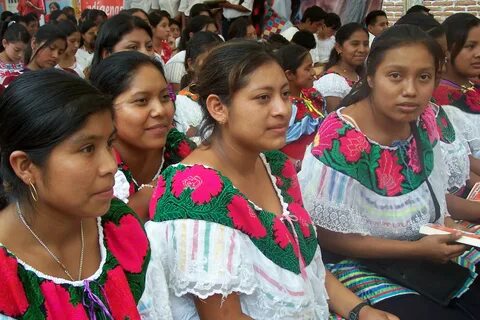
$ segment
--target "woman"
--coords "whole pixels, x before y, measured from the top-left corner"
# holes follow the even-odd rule
[[[308,50],[296,44],[291,44],[277,50],[276,53],[281,63],[287,79],[289,83],[290,95],[289,99],[292,104],[292,115],[287,133],[286,140],[287,145],[281,149],[295,164],[297,171],[301,168],[301,161],[305,153],[306,148],[313,140],[316,131],[325,111],[325,102],[322,96],[313,86],[314,72],[312,58]]]
[[[170,34],[170,26],[169,28],[170,20],[170,16],[168,12],[163,10],[153,10],[149,15],[149,20],[153,30],[153,47],[155,52],[161,59],[165,63],[171,58],[172,54],[172,48],[169,46],[168,41]]]
[[[51,13],[55,11],[59,11],[61,9],[59,4],[56,2],[51,2],[48,7],[49,9],[49,14],[46,14],[45,17],[45,22],[49,24]]]
[[[327,110],[329,113],[335,111],[339,105],[341,100],[349,93],[351,89],[360,79],[363,73],[363,66],[369,52],[368,31],[361,25],[357,23],[348,23],[339,28],[335,36],[335,46],[331,51],[329,60],[325,66],[325,72],[323,76],[314,82],[314,87],[326,98]]]
[[[5,78],[19,75],[25,67],[24,62],[24,53],[30,41],[30,35],[24,26],[19,23],[14,23],[9,26],[10,22],[4,22],[2,26],[2,33],[1,40],[2,38],[0,57],[0,85],[3,85]]]
[[[206,58],[199,72],[197,90],[205,115],[202,134],[213,130],[207,143],[196,149],[179,164],[167,168],[159,179],[151,201],[150,213],[153,220],[146,223],[153,250],[159,254],[150,262],[160,261],[164,265],[169,283],[171,303],[175,319],[329,319],[328,296],[331,309],[348,318],[350,311],[363,302],[340,285],[336,279],[324,270],[315,232],[307,212],[303,209],[295,171],[285,155],[278,151],[285,143],[285,135],[290,117],[289,88],[283,71],[273,54],[265,50],[262,45],[249,41],[236,41],[215,47]],[[367,306],[361,310],[363,319],[398,319],[393,316]],[[350,320],[357,318],[350,314]]]
[[[77,62],[83,71],[91,65],[93,58],[96,38],[98,29],[97,25],[93,21],[87,20],[80,24],[79,29],[81,36],[81,40],[80,47],[77,51],[75,56]]]
[[[0,298],[0,319],[22,318],[41,319],[141,319],[169,319],[168,296],[157,286],[164,275],[156,270],[147,270],[150,254],[149,243],[141,224],[134,213],[120,201],[112,198],[116,164],[112,152],[112,145],[115,135],[111,100],[80,78],[58,70],[45,70],[23,74],[5,90],[0,102],[0,138],[2,182],[0,196],[0,261],[2,294]]]
[[[83,71],[85,69],[77,62],[76,57],[77,50],[79,49],[81,39],[81,35],[78,28],[70,21],[65,21],[58,24],[58,29],[66,35],[67,45],[66,49],[60,57],[57,67],[64,70],[75,73],[82,78],[86,78]]]
[[[64,52],[66,48],[66,39],[64,34],[59,30],[57,26],[51,25],[43,25],[31,40],[30,45],[26,49],[24,59],[26,66],[16,74],[5,77],[3,82],[3,86],[7,86],[19,75],[25,72],[46,69],[55,67],[58,63],[60,57]]]
[[[18,22],[24,25],[27,29],[31,36],[32,37],[35,35],[39,28],[39,24],[38,17],[33,13],[29,13],[28,15],[22,16],[19,17]]]
[[[148,202],[161,171],[169,165],[180,161],[189,154],[194,145],[183,134],[172,128],[174,106],[169,95],[166,81],[160,64],[146,55],[134,52],[124,52],[114,55],[99,64],[92,69],[91,82],[104,93],[112,96],[114,100],[115,112],[116,140],[114,144],[114,148],[118,166],[118,171],[115,176],[115,185],[114,190],[115,196],[127,203],[143,220],[147,220]]]
[[[324,255],[327,266],[347,287],[380,308],[396,314],[402,319],[470,319],[469,312],[479,318],[478,294],[478,280],[472,285],[478,255],[476,251],[464,253],[467,248],[454,242],[461,236],[456,234],[420,236],[419,229],[429,223],[442,224],[452,222],[446,215],[445,191],[447,186],[442,152],[439,141],[442,137],[436,119],[437,109],[429,103],[443,59],[443,53],[436,41],[415,26],[393,26],[376,38],[366,64],[367,77],[342,101],[344,107],[329,115],[320,126],[313,144],[307,152],[299,178],[306,207],[315,222],[323,248],[336,255]],[[465,269],[449,260],[457,258],[471,269]],[[430,283],[436,283],[437,287],[432,289]]]
[[[119,14],[107,20],[100,29],[95,44],[95,50],[92,64],[92,68],[96,66],[102,60],[113,53],[123,51],[138,51],[147,55],[153,58],[154,54],[152,39],[152,29],[144,21],[137,17],[121,14]]]
[[[198,71],[203,61],[212,48],[222,42],[221,38],[217,34],[210,32],[204,32],[202,31],[195,34],[187,45],[186,56],[186,68],[188,72],[182,80],[182,86],[184,89],[180,90],[176,97],[175,104],[175,113],[174,118],[175,122],[175,126],[179,131],[184,133],[198,145],[201,141],[199,129],[203,116],[202,108],[199,104],[198,95],[192,92],[196,84]]]
[[[239,38],[237,39],[242,39],[257,40],[257,34],[255,28],[250,20],[246,17],[239,17],[229,26],[227,36],[228,40]]]

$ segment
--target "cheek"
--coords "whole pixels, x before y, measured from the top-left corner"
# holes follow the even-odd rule
[[[145,109],[132,107],[123,107],[117,110],[116,109],[115,120],[115,125],[117,129],[117,135],[120,139],[128,141],[132,139],[138,139],[142,134],[144,130],[144,126],[149,116],[149,112],[146,107]]]

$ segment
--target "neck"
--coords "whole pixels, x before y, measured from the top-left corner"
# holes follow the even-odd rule
[[[93,51],[93,46],[89,44],[85,43],[84,43],[83,47],[85,51],[86,50],[89,53],[93,53],[94,49]]]
[[[367,98],[366,102],[368,105],[367,109],[368,109],[372,119],[372,123],[374,124],[374,132],[378,132],[378,139],[376,136],[375,140],[379,139],[379,142],[385,145],[391,145],[394,141],[403,140],[407,139],[411,134],[410,123],[395,121],[387,117],[383,113],[376,111],[379,110],[375,107],[375,103],[372,98]]]
[[[296,85],[290,84],[290,88],[289,86],[290,92],[290,96],[296,97],[300,97],[301,93],[301,88],[297,87]]]
[[[447,67],[447,70],[444,75],[443,78],[452,82],[459,85],[459,86],[466,85],[470,82],[469,78],[463,75],[460,75],[450,63]]]
[[[5,51],[4,51],[0,53],[0,60],[5,63],[12,64],[16,63],[15,62],[11,60],[8,56]]]
[[[70,53],[65,52],[62,56],[58,64],[62,67],[67,68],[72,66],[75,62],[75,55],[69,52]]]
[[[36,62],[35,60],[32,60],[27,66],[28,69],[32,71],[40,70],[41,68]]]
[[[153,39],[153,43],[154,51],[158,53],[160,53],[162,50],[162,42],[163,40],[159,38],[154,36]]]
[[[340,59],[337,64],[337,66],[345,72],[350,73],[356,73],[356,67],[346,62],[342,59]]]
[[[162,161],[163,148],[159,149],[143,149],[135,147],[122,141],[117,141],[114,146],[121,156],[122,160],[128,167],[133,177],[139,184],[146,183],[150,183],[155,174],[157,173]]]
[[[327,35],[322,32],[318,32],[317,35],[318,39],[321,40],[325,40],[329,38]]]

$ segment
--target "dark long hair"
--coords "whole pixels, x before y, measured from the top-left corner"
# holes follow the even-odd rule
[[[458,13],[448,17],[443,23],[446,32],[447,42],[447,46],[450,53],[450,60],[453,66],[455,64],[455,60],[458,55],[467,41],[468,35],[471,29],[475,27],[480,26],[480,19],[471,14],[467,13]]]
[[[33,60],[33,59],[38,52],[49,46],[57,40],[61,39],[66,43],[66,37],[64,33],[55,25],[50,24],[46,24],[39,28],[38,32],[34,36],[34,40],[38,47],[34,53],[31,46],[26,47],[25,55],[24,59],[26,64]]]
[[[17,177],[10,164],[9,160],[11,153],[18,150],[26,152],[31,161],[42,168],[54,148],[82,127],[91,115],[104,111],[112,111],[111,99],[101,93],[85,81],[76,76],[72,75],[60,70],[49,69],[25,73],[14,80],[3,93],[0,98],[0,158],[0,174],[2,182],[0,186],[0,211],[13,199],[23,199],[27,193],[28,187]]]
[[[179,51],[186,50],[186,46],[188,42],[190,39],[190,33],[194,34],[200,31],[206,26],[210,24],[215,24],[215,22],[211,17],[207,16],[200,15],[191,19],[184,30],[182,32],[178,48]]]
[[[296,73],[296,71],[302,64],[305,59],[309,53],[307,49],[299,45],[295,44],[290,44],[275,50],[275,54],[278,58],[284,71],[290,70],[291,72]]]
[[[0,32],[0,40],[6,39],[5,40],[10,43],[17,42],[21,42],[25,44],[29,44],[30,39],[30,35],[27,30],[22,24],[18,23],[5,21],[2,24]],[[0,52],[5,50],[2,43],[0,41]],[[9,26],[10,22],[12,24]]]

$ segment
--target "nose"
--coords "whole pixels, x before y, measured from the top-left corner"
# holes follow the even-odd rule
[[[118,167],[114,156],[113,151],[111,148],[106,148],[104,152],[101,155],[99,161],[99,171],[101,176],[109,175],[110,174],[114,175],[116,172]]]
[[[52,56],[52,58],[57,59],[59,58],[59,54],[58,50],[53,50],[51,54]]]
[[[145,46],[144,46],[139,50],[138,51],[148,56],[152,56],[153,54],[153,50],[151,53],[148,49],[147,51],[147,47]]]
[[[417,91],[414,79],[405,79],[403,89],[403,95],[406,96],[412,97],[416,96]]]
[[[151,108],[150,115],[153,117],[164,117],[167,113],[168,108],[169,108],[172,103],[171,101],[165,102],[160,101],[160,99],[156,98],[151,103]]]
[[[288,118],[289,120],[291,113],[291,108],[292,110],[291,104],[289,99],[285,100],[284,100],[280,93],[272,102],[272,115],[276,117]]]

